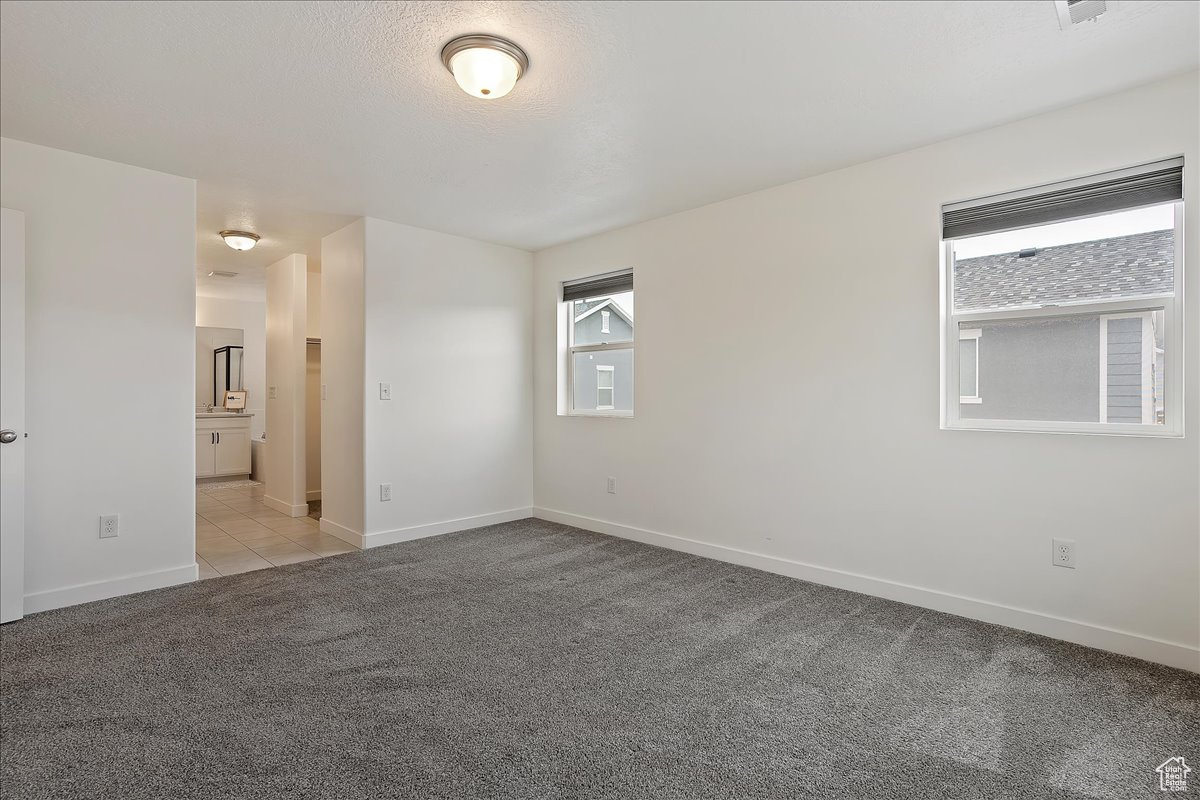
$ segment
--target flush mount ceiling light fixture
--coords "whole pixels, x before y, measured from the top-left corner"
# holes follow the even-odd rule
[[[260,239],[260,235],[250,232],[231,230],[224,230],[219,234],[227,245],[231,248],[238,251],[244,251],[252,249]]]
[[[441,57],[445,66],[454,76],[457,83],[467,93],[480,99],[497,99],[509,93],[519,78],[528,70],[529,62],[527,54],[515,43],[499,37],[480,34],[459,37],[446,44],[441,51]]]

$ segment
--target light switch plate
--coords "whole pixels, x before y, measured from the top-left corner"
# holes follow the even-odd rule
[[[277,399],[278,391],[276,386],[269,386],[268,399]]]
[[[381,400],[392,400],[392,393],[391,384],[381,382],[379,385],[379,395]]]
[[[327,384],[321,384],[321,399],[323,400],[327,399]]]

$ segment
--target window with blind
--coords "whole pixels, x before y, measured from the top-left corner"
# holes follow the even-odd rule
[[[1179,436],[1183,430],[1181,341],[1182,289],[1183,159],[1175,159],[942,207],[944,256],[943,337],[943,427],[953,428]]]
[[[562,283],[562,302],[566,312],[569,350],[566,362],[570,414],[598,416],[633,416],[634,299],[632,270],[624,270]]]

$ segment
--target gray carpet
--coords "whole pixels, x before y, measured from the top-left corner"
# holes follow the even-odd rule
[[[727,798],[1017,799],[1160,797],[1153,768],[1175,754],[1200,767],[1200,676],[1014,631],[547,523],[529,520],[44,613],[1,628],[0,784],[5,798],[603,798],[607,800]]]

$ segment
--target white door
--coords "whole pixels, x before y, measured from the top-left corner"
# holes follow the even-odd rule
[[[25,519],[24,515],[25,437],[25,224],[23,212],[0,208],[0,622],[12,621],[23,617]]]

